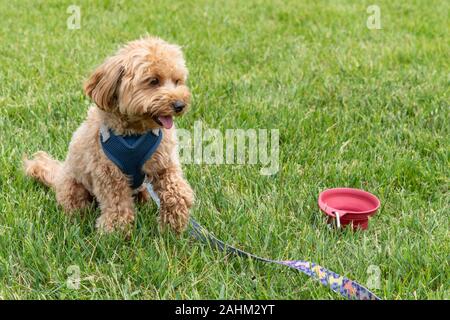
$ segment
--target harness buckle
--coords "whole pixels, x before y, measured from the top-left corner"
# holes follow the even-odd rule
[[[110,133],[107,127],[105,126],[107,125],[102,124],[100,128],[100,133],[103,144],[104,143],[110,138]]]

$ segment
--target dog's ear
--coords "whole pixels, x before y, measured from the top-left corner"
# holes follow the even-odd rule
[[[85,94],[91,98],[96,104],[100,108],[106,111],[110,111],[117,105],[117,90],[124,72],[123,64],[119,56],[114,56],[109,58],[97,68],[85,83],[84,88]]]

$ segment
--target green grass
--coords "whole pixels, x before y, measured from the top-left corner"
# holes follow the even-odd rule
[[[277,259],[308,259],[365,284],[370,264],[381,269],[381,288],[374,292],[386,299],[449,299],[449,147],[449,4],[445,1],[375,1],[381,8],[382,30],[366,29],[368,1],[192,1],[145,1],[138,3],[120,1],[30,1],[0,1],[0,298],[9,299],[98,299],[221,298],[242,299],[339,299],[337,295],[305,276],[286,268],[258,263],[217,253],[186,235],[179,237],[158,231],[155,205],[139,206],[136,226],[129,242],[117,235],[102,237],[93,228],[98,208],[83,217],[68,218],[57,206],[53,192],[22,175],[21,156],[43,149],[63,160],[72,133],[84,119],[89,100],[82,93],[82,82],[91,70],[122,43],[149,33],[184,46],[193,96],[192,111],[178,122],[178,127],[191,129],[196,119],[213,128],[263,128],[280,130],[280,171],[274,176],[260,176],[260,166],[217,165],[184,165],[184,171],[198,198],[193,215],[219,238],[261,256]],[[383,205],[366,232],[329,231],[316,203],[320,190],[338,186],[361,187],[378,195]],[[66,8],[71,4],[81,5],[81,30],[68,30]],[[71,264],[79,266],[82,280],[79,290],[69,289],[66,284]]]

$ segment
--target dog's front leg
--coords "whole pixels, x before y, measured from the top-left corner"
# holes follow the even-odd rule
[[[99,230],[101,232],[109,233],[117,229],[129,232],[134,220],[134,206],[131,189],[126,178],[119,170],[119,169],[112,166],[105,166],[97,171],[93,180],[93,192],[99,203],[101,211],[101,216],[97,219],[96,226]]]
[[[162,227],[168,224],[175,232],[180,233],[186,228],[189,218],[189,209],[192,207],[194,199],[194,195],[190,186],[184,178],[181,169],[176,165],[175,164],[152,173],[151,170],[147,174],[154,190],[160,199],[160,223]]]

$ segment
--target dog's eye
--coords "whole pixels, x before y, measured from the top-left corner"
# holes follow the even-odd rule
[[[177,86],[181,84],[181,80],[179,79],[178,78],[175,82],[175,83]]]
[[[150,77],[149,83],[150,85],[155,86],[159,84],[159,79],[155,77],[151,78]]]

